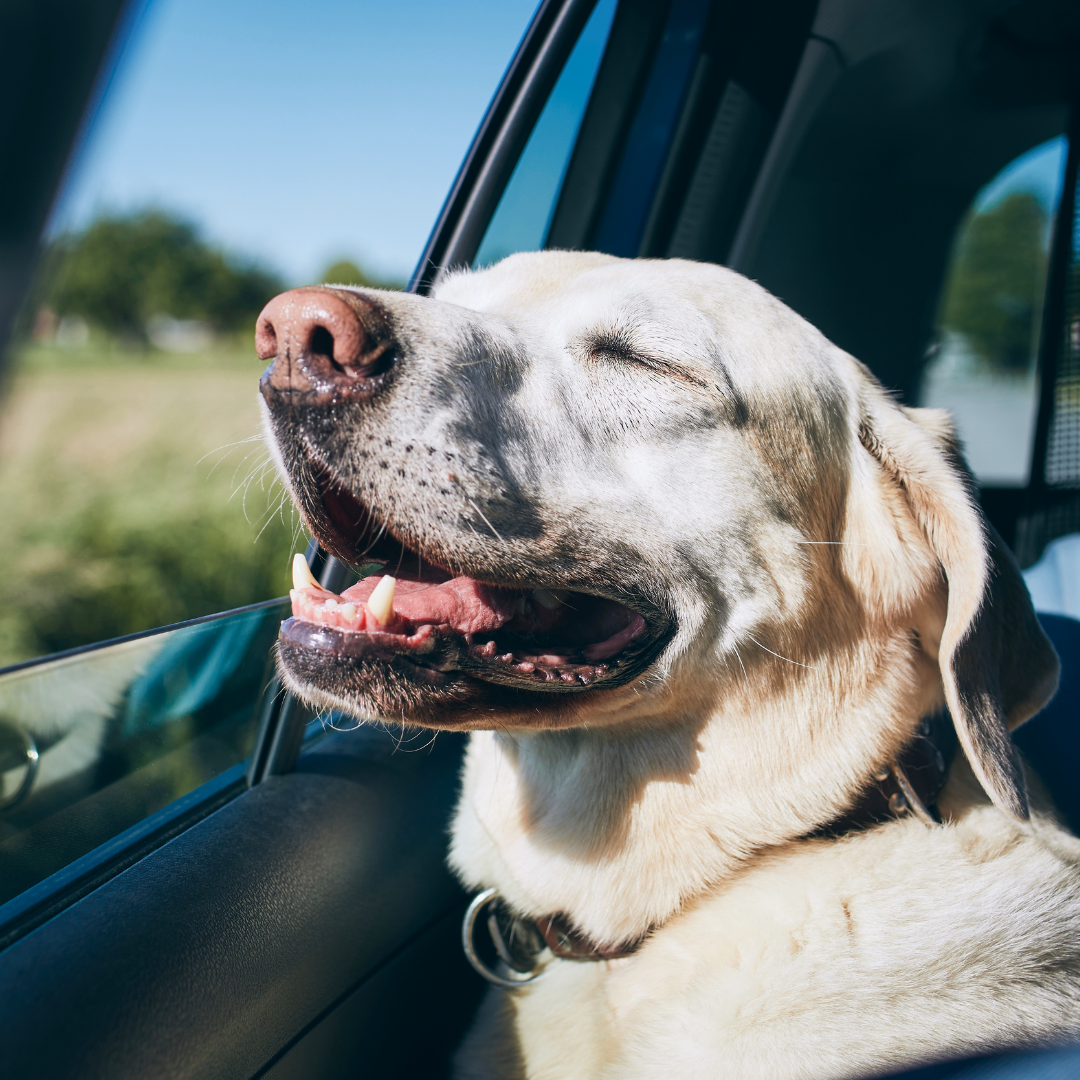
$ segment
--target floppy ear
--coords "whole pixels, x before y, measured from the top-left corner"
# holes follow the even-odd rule
[[[1044,706],[1056,690],[1060,665],[1055,651],[1038,622],[1016,560],[977,506],[970,474],[962,461],[949,418],[944,411],[900,408],[875,386],[863,387],[860,440],[902,489],[912,514],[944,571],[948,590],[946,621],[940,644],[939,661],[945,696],[962,748],[983,788],[998,807],[1020,821],[1028,818],[1026,783],[1018,755],[1008,733]]]

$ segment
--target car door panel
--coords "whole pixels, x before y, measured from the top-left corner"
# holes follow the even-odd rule
[[[457,785],[461,738],[443,734],[425,749],[399,748],[390,732],[376,728],[335,734],[302,755],[294,773],[270,778],[236,798],[0,953],[0,1038],[7,1075],[46,1077],[251,1077],[259,1074],[277,1054],[328,1018],[362,1013],[363,995],[344,1005],[378,970],[384,987],[417,978],[418,1009],[440,1000],[453,1002],[457,1023],[478,993],[480,979],[447,960],[447,941],[455,943],[463,895],[445,867],[446,823]],[[344,1025],[354,1054],[372,1039],[398,1045],[390,1019],[375,1032]],[[404,1040],[412,1016],[399,1000],[394,1017]],[[397,968],[389,961],[423,935],[424,944]],[[57,1017],[64,1017],[62,1038],[56,1032]],[[390,991],[366,990],[377,999]]]

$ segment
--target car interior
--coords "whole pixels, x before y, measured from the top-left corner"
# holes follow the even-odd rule
[[[407,287],[424,295],[449,268],[486,266],[515,251],[554,248],[718,262],[755,279],[864,363],[905,403],[953,409],[987,517],[1014,550],[1064,671],[1057,698],[1014,736],[1074,830],[1080,830],[1080,680],[1080,231],[1076,215],[1080,121],[1080,4],[1059,0],[542,0],[483,118]],[[468,900],[444,863],[464,736],[388,730],[343,716],[314,716],[276,681],[272,648],[289,600],[269,596],[256,604],[24,661],[0,671],[0,1058],[7,1077],[443,1077],[486,988],[461,951],[461,922]],[[50,208],[87,114],[95,108],[134,14],[122,0],[13,0],[0,13],[7,49],[0,140],[8,167],[0,179],[0,335],[7,342],[27,305]],[[1080,1061],[1072,1050],[975,1063],[934,1063],[917,1076],[1036,1076]],[[309,545],[313,574],[335,593],[358,573]],[[1028,262],[993,273],[1027,242]]]

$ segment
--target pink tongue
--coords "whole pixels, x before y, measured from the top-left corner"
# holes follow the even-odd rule
[[[467,577],[459,577],[437,584],[397,579],[392,607],[398,616],[414,624],[448,625],[458,634],[471,634],[496,630],[513,618],[517,599],[516,595],[493,588]],[[365,603],[382,577],[372,575],[341,593],[346,602]]]

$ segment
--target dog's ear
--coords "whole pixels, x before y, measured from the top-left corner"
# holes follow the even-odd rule
[[[1015,559],[977,506],[971,476],[963,462],[948,415],[944,411],[900,408],[875,385],[863,388],[859,439],[902,491],[910,511],[943,570],[948,590],[946,618],[940,644],[939,661],[945,696],[962,747],[980,783],[998,807],[1020,821],[1028,818],[1026,786],[1019,758],[1008,733],[1044,706],[1056,689],[1059,672],[1058,656],[1039,624]]]

